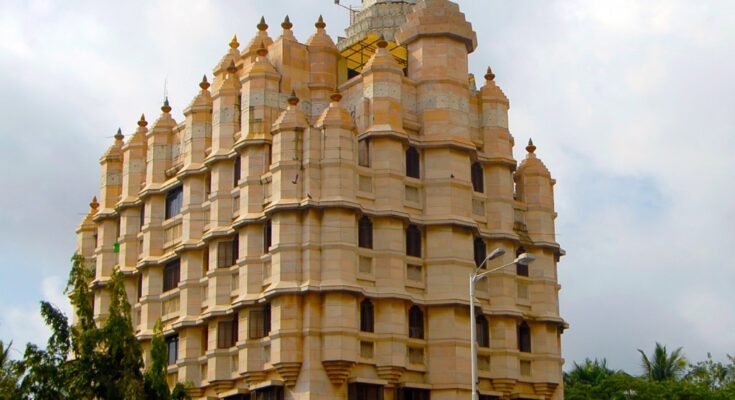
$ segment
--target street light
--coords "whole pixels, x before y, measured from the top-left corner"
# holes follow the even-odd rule
[[[505,254],[504,248],[496,248],[491,254],[486,257],[470,276],[469,285],[470,313],[471,353],[471,375],[472,381],[471,388],[472,392],[471,400],[478,400],[477,389],[477,377],[478,373],[477,368],[477,350],[476,333],[475,300],[475,283],[487,276],[491,273],[512,265],[518,264],[523,265],[527,265],[534,261],[535,257],[528,253],[522,253],[512,262],[481,273],[479,273],[483,266],[489,261]]]

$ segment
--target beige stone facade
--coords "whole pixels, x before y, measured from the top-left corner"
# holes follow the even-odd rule
[[[188,383],[193,398],[450,400],[470,398],[470,363],[468,277],[485,252],[501,246],[507,255],[490,263],[490,268],[509,262],[523,250],[537,257],[531,266],[501,270],[478,284],[479,387],[484,399],[562,399],[561,319],[558,304],[557,262],[563,253],[555,239],[554,182],[531,143],[519,167],[512,155],[514,140],[508,129],[508,101],[489,70],[484,85],[477,90],[468,72],[468,56],[477,46],[477,37],[456,4],[445,0],[393,1],[365,1],[359,27],[352,26],[338,47],[328,35],[322,20],[306,43],[297,42],[286,20],[277,33],[261,21],[252,40],[242,48],[235,38],[215,69],[211,84],[206,79],[178,122],[167,103],[150,127],[143,116],[126,140],[120,132],[100,161],[102,173],[100,197],[77,230],[79,251],[94,269],[95,316],[104,320],[109,301],[106,285],[115,267],[125,273],[136,333],[147,350],[157,319],[162,321],[170,352],[169,380]],[[400,11],[400,25],[382,28],[367,19]]]

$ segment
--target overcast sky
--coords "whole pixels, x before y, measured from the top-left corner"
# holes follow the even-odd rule
[[[524,157],[523,144],[532,136],[539,154],[557,180],[558,240],[568,253],[559,264],[561,311],[572,327],[563,335],[563,351],[568,366],[587,357],[606,357],[612,367],[640,373],[638,348],[650,350],[656,341],[683,349],[690,358],[698,361],[711,351],[718,359],[735,352],[735,263],[730,252],[735,241],[735,162],[732,157],[735,139],[735,1],[515,1],[459,0],[460,6],[477,33],[479,46],[471,56],[471,70],[479,80],[489,64],[511,102],[510,125],[516,140],[516,159]],[[191,100],[203,73],[210,74],[235,32],[243,45],[254,35],[259,17],[265,14],[272,38],[279,34],[282,19],[288,11],[298,40],[306,41],[320,12],[325,18],[329,34],[336,40],[348,23],[348,15],[329,0],[258,0],[82,1],[5,0],[0,3],[0,239],[0,340],[14,340],[19,350],[26,341],[45,343],[47,332],[38,315],[38,302],[42,297],[62,306],[66,302],[62,293],[75,245],[75,229],[99,187],[99,158],[119,126],[127,136],[143,111],[152,119],[158,114],[165,81],[177,121],[182,119],[181,109]]]

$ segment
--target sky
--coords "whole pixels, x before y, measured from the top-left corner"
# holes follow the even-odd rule
[[[728,249],[735,243],[735,160],[731,155],[735,140],[735,1],[593,1],[589,0],[541,1],[459,0],[460,6],[477,33],[479,46],[470,57],[470,68],[480,81],[488,65],[511,102],[510,129],[516,140],[515,157],[522,160],[524,143],[532,136],[539,155],[556,178],[557,239],[567,253],[559,264],[560,308],[571,328],[562,335],[566,368],[586,357],[606,358],[611,367],[640,373],[639,348],[650,352],[656,341],[683,350],[691,360],[702,360],[710,351],[716,360],[735,352],[735,262]],[[324,14],[328,32],[335,40],[349,23],[347,12],[327,0],[137,0],[121,2],[24,0],[0,2],[0,207],[0,305],[0,341],[14,341],[18,357],[25,342],[45,343],[48,333],[39,316],[39,300],[45,299],[69,311],[63,292],[75,244],[75,230],[99,184],[99,159],[119,126],[130,135],[142,111],[152,120],[159,112],[165,84],[177,121],[182,119],[181,109],[195,96],[202,73],[210,74],[235,33],[245,45],[255,33],[258,20],[264,14],[274,36],[288,11],[298,40],[306,41],[319,14]]]

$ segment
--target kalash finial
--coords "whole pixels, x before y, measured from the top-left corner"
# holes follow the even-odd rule
[[[343,96],[342,95],[342,94],[337,91],[330,96],[330,100],[334,102],[340,102]]]
[[[487,81],[494,81],[495,77],[495,75],[492,70],[491,67],[488,67],[486,74],[484,76]]]
[[[322,15],[320,15],[317,22],[316,21],[315,27],[318,29],[323,29],[326,27],[326,23],[325,23]]]
[[[204,74],[202,80],[199,84],[199,87],[203,90],[207,90],[210,86],[210,84],[207,79],[206,74]]]
[[[89,204],[90,208],[90,210],[92,213],[96,213],[99,207],[99,204],[95,195],[92,200]]]
[[[121,141],[124,139],[124,135],[122,133],[121,128],[118,128],[118,129],[115,135],[114,136],[115,140],[120,141]]]
[[[291,94],[287,100],[289,105],[295,106],[298,105],[299,101],[299,99],[296,95],[295,90],[292,90]]]
[[[536,149],[536,147],[533,143],[532,139],[529,139],[528,145],[526,147],[527,152],[532,153],[534,153]]]
[[[388,45],[388,43],[383,34],[381,34],[376,44],[378,48],[386,48]]]
[[[265,45],[263,41],[261,41],[259,48],[256,50],[256,54],[260,57],[264,57],[268,55],[268,50]]]
[[[237,68],[233,60],[231,60],[230,63],[227,68],[227,72],[232,74],[233,73],[237,72]]]
[[[148,123],[145,118],[144,114],[141,114],[141,116],[137,124],[138,124],[139,127],[145,127],[149,124]]]
[[[170,106],[169,101],[167,96],[166,95],[162,108],[161,106],[161,111],[165,113],[169,113],[172,109]]]
[[[293,26],[293,24],[291,23],[288,15],[287,14],[281,26],[284,30],[290,30]]]
[[[236,34],[234,34],[229,44],[230,48],[235,49],[236,49],[239,47],[240,43],[238,42]]]
[[[264,16],[262,16],[259,23],[257,25],[257,29],[260,31],[266,31],[268,28],[269,27],[266,22]]]

